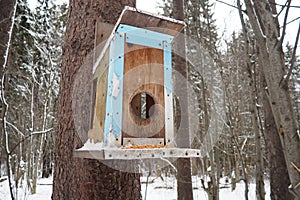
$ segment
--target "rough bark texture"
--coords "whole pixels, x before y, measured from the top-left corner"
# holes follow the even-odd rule
[[[126,199],[130,200],[141,199],[139,175],[135,174],[126,173],[114,170],[96,160],[73,158],[73,150],[82,146],[87,137],[87,127],[85,119],[89,118],[88,105],[80,104],[80,102],[88,102],[90,91],[89,83],[91,76],[91,56],[86,62],[86,57],[93,49],[95,34],[95,24],[98,19],[102,19],[102,22],[113,23],[114,25],[125,5],[135,6],[135,0],[99,1],[101,0],[70,0],[68,20],[63,48],[63,56],[61,78],[58,114],[58,127],[56,137],[56,142],[53,193],[52,198],[57,200],[80,199],[102,199],[109,200]],[[73,88],[80,86],[79,92],[86,91],[80,96],[76,96],[75,98],[82,98],[77,106],[81,107],[82,113],[74,113],[72,109],[72,103],[75,99],[72,94]],[[74,114],[82,116],[83,120],[74,122],[73,117]],[[85,61],[82,76],[76,76],[77,73]],[[75,79],[81,79],[79,85],[74,86]],[[75,125],[79,127],[79,136],[75,131]]]
[[[264,133],[265,133],[267,149],[267,155],[269,163],[270,177],[271,199],[276,200],[281,200],[283,199],[288,200],[293,199],[293,195],[289,193],[288,188],[290,184],[287,168],[284,156],[283,148],[280,140],[280,136],[276,126],[272,111],[266,93],[263,96],[263,110],[265,118],[265,124],[264,122],[265,129]]]
[[[281,129],[284,134],[283,142],[284,144],[284,151],[290,179],[294,189],[293,193],[297,195],[300,199],[300,187],[294,188],[300,179],[300,174],[295,170],[291,164],[292,161],[295,165],[300,166],[300,140],[297,134],[297,127],[287,82],[284,78],[286,73],[285,70],[285,66],[284,55],[280,41],[277,39],[280,37],[280,33],[277,19],[273,17],[276,11],[272,10],[270,4],[267,0],[255,1],[254,6],[250,0],[245,0],[248,16],[256,37],[259,50],[259,58],[262,63],[262,68],[266,81],[269,93],[268,92],[268,97],[276,124],[277,130]]]
[[[178,55],[174,55],[174,70],[180,73],[180,74],[186,79],[180,82],[175,79],[174,82],[175,86],[174,87],[175,93],[179,99],[180,108],[180,113],[176,112],[176,123],[181,123],[176,125],[178,128],[179,126],[181,131],[177,131],[176,135],[177,141],[177,145],[180,147],[190,147],[189,136],[188,105],[187,80],[188,82],[187,74],[187,70],[185,58],[185,40],[183,36],[184,34],[183,30],[181,35],[175,39],[175,50]],[[188,200],[193,199],[192,183],[191,178],[191,164],[189,158],[179,158],[177,161],[177,167],[178,171],[177,178],[177,188],[178,200]],[[184,15],[183,0],[174,0],[173,5],[174,17],[179,20],[184,20]]]

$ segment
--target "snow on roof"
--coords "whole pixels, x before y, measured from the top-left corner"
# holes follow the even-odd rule
[[[153,30],[153,29],[158,32],[170,35],[175,36],[184,28],[184,22],[182,21],[163,16],[158,15],[145,11],[137,9],[132,7],[126,6],[122,12],[120,17],[116,25],[117,26],[120,24],[125,24],[137,27],[142,28]]]

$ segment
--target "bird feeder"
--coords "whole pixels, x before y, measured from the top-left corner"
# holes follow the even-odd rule
[[[114,159],[122,159],[124,160],[150,158],[173,157],[200,157],[200,150],[176,147],[174,140],[173,97],[172,68],[172,43],[175,36],[184,28],[184,22],[164,17],[155,15],[129,7],[125,7],[118,21],[112,30],[104,46],[94,59],[92,91],[91,122],[88,134],[90,145],[94,148],[84,148],[75,150],[74,155],[78,157],[101,159],[107,160]],[[99,35],[96,31],[96,37],[103,37],[103,34]]]

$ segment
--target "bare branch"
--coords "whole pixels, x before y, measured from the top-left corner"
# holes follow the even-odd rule
[[[17,147],[27,139],[35,135],[42,134],[46,134],[52,130],[54,129],[52,128],[42,131],[39,131],[33,132],[30,134],[26,136],[15,145],[9,153],[11,155]]]
[[[247,37],[247,31],[246,26],[243,15],[242,11],[241,6],[240,0],[237,0],[237,5],[239,13],[241,23],[243,32],[244,34],[244,39],[246,43],[247,47],[248,46]],[[247,48],[248,50],[248,47]]]
[[[285,4],[281,6],[281,10],[278,12],[277,17],[281,14],[284,9],[289,1],[287,0]],[[270,4],[273,4],[273,2],[270,2]],[[275,5],[276,5],[276,4],[275,3]]]
[[[31,133],[31,135],[40,134],[44,134],[49,132],[54,129],[52,128],[49,129],[41,131],[35,131]]]
[[[215,1],[226,5],[233,8],[238,9],[240,8],[238,7],[233,5],[225,2],[221,0],[217,0]],[[246,10],[241,10],[242,12],[247,13]]]
[[[24,135],[16,126],[11,123],[7,121],[6,120],[6,124],[10,125],[11,127],[17,131],[20,135],[24,137]]]
[[[286,28],[288,15],[290,7],[291,1],[292,0],[288,0],[287,8],[284,19],[283,27],[280,40],[278,44],[279,46],[283,46],[282,45],[285,35]]]
[[[284,81],[287,82],[288,82],[291,76],[292,72],[295,67],[294,65],[295,65],[296,56],[296,52],[298,44],[300,32],[300,23],[299,21],[299,25],[296,38],[294,46],[293,51],[292,57],[290,62],[290,66],[287,76],[286,76]]]
[[[298,17],[288,22],[287,22],[286,26],[287,25],[299,19],[300,19],[300,17]],[[282,27],[281,26],[281,28],[282,28]]]
[[[5,22],[6,21],[7,21],[11,18],[4,18],[4,19],[0,21],[0,24]]]

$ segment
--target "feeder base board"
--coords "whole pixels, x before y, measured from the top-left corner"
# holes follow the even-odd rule
[[[201,152],[199,149],[179,148],[175,148],[171,147],[173,148],[164,148],[142,149],[134,149],[112,148],[108,148],[96,150],[84,150],[78,149],[73,152],[74,157],[94,159],[103,160],[133,160],[137,159],[164,158],[182,158],[203,157],[201,156]]]

